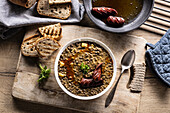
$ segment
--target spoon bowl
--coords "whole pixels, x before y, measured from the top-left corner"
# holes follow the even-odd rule
[[[128,69],[133,65],[135,58],[135,51],[133,50],[128,50],[130,51],[126,52],[121,61],[122,70],[125,69],[123,70]]]

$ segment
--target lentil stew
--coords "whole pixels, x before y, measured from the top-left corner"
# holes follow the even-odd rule
[[[58,72],[59,78],[62,84],[67,90],[76,95],[80,96],[84,96],[86,97],[96,95],[104,90],[109,84],[112,79],[113,73],[113,61],[109,54],[104,48],[97,44],[93,42],[85,41],[80,41],[82,42],[77,42],[70,45],[63,51],[59,59],[58,64]],[[95,78],[98,77],[97,79]]]

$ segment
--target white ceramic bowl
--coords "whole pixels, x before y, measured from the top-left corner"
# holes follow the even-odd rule
[[[116,61],[114,56],[111,50],[102,42],[98,40],[91,38],[87,37],[83,37],[85,38],[81,38],[73,40],[67,43],[59,52],[56,58],[55,63],[54,69],[55,73],[55,77],[59,85],[64,92],[70,96],[77,99],[84,100],[89,100],[97,98],[101,96],[109,90],[113,84],[114,81],[116,76]],[[92,96],[84,97],[86,96],[79,96],[72,93],[65,88],[62,84],[58,75],[58,62],[61,55],[64,50],[70,45],[77,42],[81,42],[82,41],[87,41],[95,43],[99,45],[105,49],[110,55],[113,61],[113,72],[114,70],[113,74],[112,79],[110,83],[103,91],[96,95]]]

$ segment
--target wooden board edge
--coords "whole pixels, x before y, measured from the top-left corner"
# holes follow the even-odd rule
[[[54,104],[41,103],[35,101],[27,100],[22,99],[16,96],[12,95],[13,98],[24,101],[36,104],[44,105],[49,106],[56,107],[69,110],[72,110],[85,113],[89,113],[89,112],[82,110],[71,108],[58,106],[52,105]]]
[[[22,55],[21,51],[20,49],[19,57],[16,69],[16,74],[19,70],[19,67]],[[15,75],[15,77],[16,77],[16,76]]]
[[[14,98],[24,101],[31,102],[32,103],[44,105],[56,107],[64,109],[72,110],[80,112],[89,113],[88,111],[77,109],[65,107],[59,106],[52,104],[43,103],[43,102],[34,101],[27,99],[23,99],[16,95],[15,96],[14,90],[15,92],[15,86],[14,88],[15,84],[15,80],[18,78],[16,78],[18,73],[22,73],[23,72],[18,72],[17,71],[16,76],[14,79],[14,83],[12,89],[11,96]],[[29,72],[28,71],[28,73],[29,73]]]
[[[133,35],[128,35],[128,34],[126,35],[131,36],[137,38],[144,40],[145,43],[147,43],[147,40],[142,37],[137,36]]]

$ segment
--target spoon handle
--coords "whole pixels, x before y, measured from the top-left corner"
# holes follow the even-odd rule
[[[123,69],[115,85],[109,94],[106,100],[105,107],[108,107],[111,102],[113,99],[117,86],[122,75],[124,71]]]

